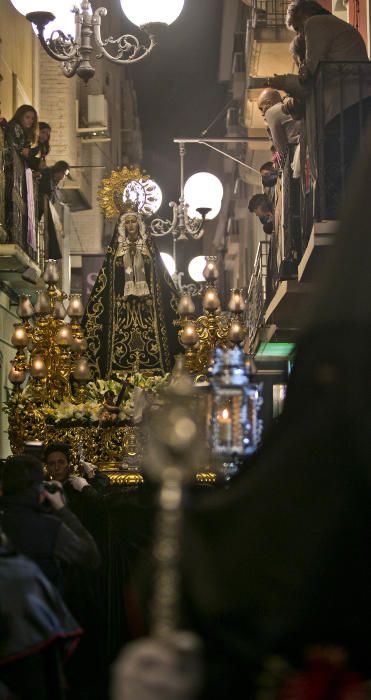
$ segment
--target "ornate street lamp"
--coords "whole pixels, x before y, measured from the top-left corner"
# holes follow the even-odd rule
[[[94,50],[93,39],[99,51],[97,58],[105,57],[113,63],[122,65],[136,62],[148,55],[156,44],[155,34],[162,27],[167,26],[177,19],[184,5],[184,0],[121,0],[122,9],[130,20],[137,24],[148,37],[148,43],[143,45],[135,35],[125,34],[115,39],[111,37],[101,39],[101,18],[107,15],[107,9],[103,7],[98,8],[93,12],[89,0],[82,0],[80,8],[71,6],[71,10],[75,15],[75,37],[70,34],[69,22],[65,23],[66,11],[60,9],[50,12],[51,4],[50,0],[10,0],[15,8],[37,27],[37,35],[47,55],[63,64],[63,72],[69,78],[76,74],[86,82],[95,75],[95,69],[91,63],[91,57]],[[60,18],[63,23],[48,35],[46,27]],[[114,51],[113,56],[110,50]]]
[[[177,241],[190,239],[197,240],[203,236],[205,220],[215,218],[220,211],[223,194],[223,185],[216,176],[206,172],[196,173],[189,178],[185,184],[184,179],[184,164],[185,148],[183,142],[179,142],[180,170],[180,195],[178,203],[171,201],[169,205],[173,211],[172,220],[157,218],[153,219],[150,226],[152,235],[159,237],[171,234],[173,241],[173,259],[175,263],[175,271],[172,276],[179,289],[184,290],[181,279],[184,273],[178,271],[177,266],[176,247]],[[197,288],[191,284],[192,289],[191,293],[197,293]]]
[[[185,151],[184,142],[179,142],[180,168],[180,196],[178,204],[174,201],[169,204],[173,211],[172,221],[158,218],[154,219],[151,224],[151,233],[156,236],[172,235],[173,240],[198,239],[203,236],[205,219],[212,219],[219,213],[223,194],[223,186],[217,177],[209,173],[197,173],[192,176],[184,184],[184,161]]]

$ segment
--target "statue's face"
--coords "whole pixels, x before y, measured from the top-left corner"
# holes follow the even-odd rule
[[[136,241],[139,235],[139,224],[138,217],[134,214],[126,217],[125,222],[125,227],[127,238],[131,241]]]

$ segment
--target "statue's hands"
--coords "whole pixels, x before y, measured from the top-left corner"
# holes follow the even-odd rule
[[[198,697],[202,676],[202,662],[200,642],[194,634],[187,632],[174,632],[168,636],[167,640],[150,637],[136,641],[127,645],[114,664],[112,675],[112,700],[168,700],[194,700]]]

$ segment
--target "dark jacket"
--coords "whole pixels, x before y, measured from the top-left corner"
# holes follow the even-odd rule
[[[57,586],[62,586],[61,563],[73,564],[88,568],[95,568],[99,563],[99,554],[93,539],[74,514],[66,507],[49,514],[45,512],[39,504],[39,492],[33,487],[22,493],[4,497],[2,502],[3,514],[3,529],[15,547],[38,564],[46,576]]]
[[[59,200],[58,189],[53,179],[51,169],[47,167],[40,171],[41,177],[38,186],[38,217],[39,222],[44,214],[44,222],[46,235],[46,253],[49,258],[56,259],[62,259],[62,254],[58,240],[50,207],[50,203],[54,203]]]
[[[81,633],[81,629],[69,612],[55,588],[42,573],[37,565],[28,559],[11,551],[6,547],[0,545],[0,697],[13,698],[20,700],[65,700],[65,682],[62,671],[62,664],[73,651]]]

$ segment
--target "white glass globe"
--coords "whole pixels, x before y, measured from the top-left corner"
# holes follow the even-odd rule
[[[174,258],[169,254],[164,252],[160,252],[160,255],[165,266],[171,277],[175,274],[176,268]]]
[[[161,23],[169,25],[177,19],[183,8],[184,4],[184,0],[120,0],[122,9],[124,13],[130,21],[140,27],[153,23]]]
[[[190,276],[193,281],[198,282],[204,282],[205,280],[203,273],[206,263],[206,256],[195,256],[190,262],[188,266],[188,271]]]
[[[75,36],[75,15],[72,11],[73,5],[73,0],[60,0],[57,6],[50,0],[11,0],[12,3],[16,10],[24,16],[31,12],[43,11],[44,12],[50,12],[55,15],[56,19],[45,27],[44,38],[49,39],[53,31],[58,30],[62,31],[66,35]],[[35,34],[37,30],[34,24],[33,26]]]
[[[200,207],[207,207],[212,210],[206,215],[206,219],[214,219],[220,211],[223,195],[223,186],[220,180],[213,174],[205,172],[194,173],[186,182],[184,190],[185,202],[189,205],[188,214],[191,218],[202,217],[196,210]]]

